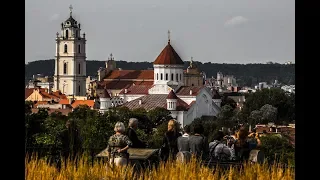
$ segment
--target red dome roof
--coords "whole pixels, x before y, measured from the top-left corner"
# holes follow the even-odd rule
[[[174,90],[171,90],[166,99],[178,99],[178,98],[174,92],[172,91]]]
[[[171,45],[169,41],[166,47],[165,47],[156,59],[153,64],[166,65],[174,65],[178,64],[180,65],[184,65],[184,63],[177,53]]]

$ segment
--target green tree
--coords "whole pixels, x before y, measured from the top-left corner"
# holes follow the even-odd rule
[[[171,112],[165,108],[158,107],[156,108],[151,110],[147,112],[147,116],[152,123],[154,128],[161,124],[162,124],[162,122],[172,119]]]
[[[237,103],[232,99],[226,96],[225,95],[222,99],[221,106],[222,107],[226,105],[228,105],[232,107],[234,110],[237,106]]]
[[[276,161],[281,162],[286,164],[289,163],[294,163],[294,154],[295,150],[293,146],[290,142],[289,139],[284,136],[277,134],[275,135],[269,135],[261,137],[261,146],[260,148],[265,154],[266,159],[270,162]]]
[[[277,108],[276,108],[271,105],[267,104],[263,106],[262,106],[260,110],[262,114],[262,119],[263,123],[274,122],[276,121],[277,117]]]
[[[132,116],[133,118],[137,118],[138,120],[138,128],[142,130],[147,134],[151,134],[152,133],[153,123],[149,119],[147,115],[147,111],[145,109],[141,108],[136,108],[138,109],[133,109],[132,112]]]
[[[260,110],[263,105],[267,104],[271,105],[276,108],[277,108],[277,117],[275,122],[278,123],[283,121],[283,120],[287,121],[288,117],[292,116],[292,111],[293,113],[292,107],[294,107],[294,100],[289,101],[290,97],[281,89],[277,88],[273,88],[269,89],[263,89],[258,91],[254,93],[249,94],[246,98],[246,102],[244,104],[243,113],[248,117],[249,117],[251,112],[255,110]]]
[[[233,116],[234,118],[235,113],[233,108],[229,105],[226,105],[222,107],[220,112],[217,117],[218,123],[223,126],[226,127],[233,127],[235,122],[232,120],[234,120]]]

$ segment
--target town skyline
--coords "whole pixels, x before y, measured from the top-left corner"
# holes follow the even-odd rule
[[[84,1],[58,1],[54,3],[47,1],[31,0],[26,5],[26,56],[25,63],[37,60],[53,59],[55,54],[55,34],[60,31],[60,24],[69,17],[69,4],[73,5],[73,16],[82,26],[82,32],[87,33],[87,60],[106,60],[110,53],[114,54],[115,60],[119,60],[139,62],[146,61],[151,62],[155,60],[161,49],[167,42],[168,37],[167,30],[171,32],[171,43],[184,61],[189,60],[193,57],[194,61],[220,63],[235,63],[239,64],[272,62],[283,63],[290,61],[294,62],[294,2],[288,1],[274,2],[276,1],[260,2],[242,1],[241,3],[236,1],[221,3],[223,1],[204,1],[199,4],[185,0],[183,5],[179,0],[169,4],[169,1],[153,2],[142,0],[137,0],[134,5],[124,1],[112,1],[104,2],[97,0],[88,2]]]

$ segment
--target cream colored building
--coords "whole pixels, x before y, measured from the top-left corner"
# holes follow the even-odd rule
[[[54,86],[54,90],[60,90],[64,94],[68,95],[81,96],[86,96],[86,46],[85,32],[81,36],[81,26],[72,16],[72,7],[70,7],[70,17],[65,21],[61,25],[61,34],[57,33],[56,40],[56,50],[55,65]]]

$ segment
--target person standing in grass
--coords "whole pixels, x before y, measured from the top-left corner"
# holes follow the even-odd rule
[[[108,143],[107,149],[108,153],[109,161],[112,166],[114,165],[119,166],[127,165],[128,163],[129,157],[129,153],[128,155],[127,151],[132,145],[132,143],[128,137],[129,136],[124,135],[125,129],[125,127],[123,123],[121,122],[117,122],[114,128],[115,134],[110,137]]]
[[[160,157],[162,160],[167,161],[170,156],[173,158],[175,157],[178,152],[177,141],[178,137],[182,136],[181,135],[178,131],[178,124],[176,120],[172,119],[168,122],[168,129],[163,138],[163,144],[161,148],[160,149]]]
[[[194,155],[195,155],[197,159],[202,159],[202,160],[206,159],[207,155],[209,151],[209,147],[207,138],[204,136],[203,135],[204,129],[202,125],[200,124],[195,124],[193,130],[194,134],[190,136],[189,140],[189,144],[190,152]]]
[[[177,141],[178,151],[179,151],[176,158],[179,162],[189,162],[191,158],[191,156],[189,144],[190,130],[190,126],[188,125],[187,124],[184,128],[184,134],[182,136],[178,137]]]

